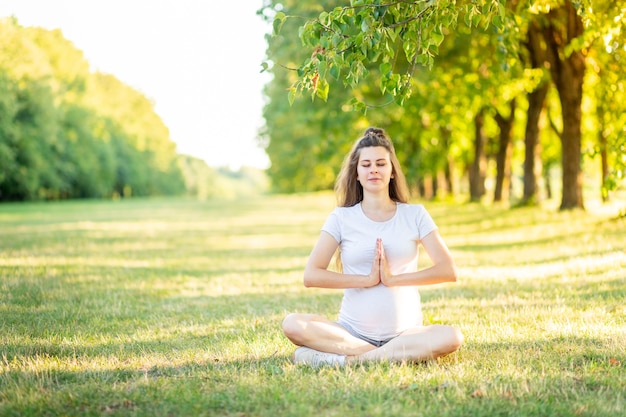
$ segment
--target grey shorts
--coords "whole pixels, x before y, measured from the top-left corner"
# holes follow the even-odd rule
[[[343,327],[352,335],[373,345],[377,347],[380,347],[384,345],[389,342],[392,338],[384,340],[377,340],[371,339],[366,336],[360,334],[355,330],[349,324],[342,321],[337,321],[337,325],[338,324]]]

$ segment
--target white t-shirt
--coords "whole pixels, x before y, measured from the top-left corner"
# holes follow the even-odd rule
[[[333,236],[340,245],[343,273],[366,275],[371,272],[377,238],[381,238],[392,275],[417,271],[418,249],[420,240],[438,228],[423,205],[398,203],[395,215],[389,221],[377,222],[370,219],[363,213],[360,203],[350,207],[338,207],[333,210],[321,229]],[[419,291],[416,286],[387,287],[381,283],[371,288],[353,288],[345,289],[338,320],[347,323],[360,334],[375,340],[385,340],[395,337],[405,330],[422,324],[422,315]]]

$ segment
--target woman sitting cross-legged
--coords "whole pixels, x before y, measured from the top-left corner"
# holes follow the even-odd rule
[[[284,333],[297,347],[293,362],[312,366],[329,365],[340,366],[348,363],[369,361],[423,362],[447,355],[457,350],[463,342],[463,336],[456,328],[445,325],[423,325],[420,298],[418,286],[456,281],[457,277],[454,261],[433,220],[423,205],[408,203],[408,188],[391,141],[382,129],[369,128],[357,142],[347,157],[337,180],[336,188],[340,205],[331,212],[322,228],[319,238],[310,255],[304,273],[304,284],[308,287],[345,289],[337,322],[320,315],[292,313],[285,318],[282,325]],[[417,270],[418,248],[422,245],[432,262],[432,266]],[[329,270],[329,264],[339,249],[340,272]]]

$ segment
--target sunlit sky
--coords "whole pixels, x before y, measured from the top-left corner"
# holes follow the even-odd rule
[[[264,168],[270,164],[266,154],[255,142],[258,130],[262,125],[263,85],[269,78],[260,71],[266,48],[264,35],[269,29],[255,12],[261,5],[261,0],[222,1],[208,0],[0,0],[0,17],[15,16],[22,26],[38,26],[50,29],[61,29],[64,36],[83,52],[92,70],[108,73],[141,92],[155,103],[155,110],[170,130],[170,137],[177,145],[177,152],[204,159],[210,166],[227,166],[236,169],[243,165]]]

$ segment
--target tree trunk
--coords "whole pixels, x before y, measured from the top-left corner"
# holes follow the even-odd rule
[[[447,157],[447,162],[444,171],[445,180],[447,189],[450,196],[456,196],[456,191],[454,173],[454,160],[449,154]]]
[[[604,121],[605,113],[603,105],[600,102],[597,106],[598,124],[598,134],[599,150],[601,161],[601,179],[600,186],[602,203],[605,203],[609,201],[609,194],[606,182],[609,176],[608,153],[608,149],[607,137],[605,133],[605,128]]]
[[[486,168],[487,162],[485,152],[486,136],[484,130],[484,109],[481,109],[474,118],[475,135],[474,150],[474,159],[469,171],[470,200],[474,202],[480,200],[485,193],[485,186]]]
[[[542,174],[541,156],[540,127],[540,120],[541,114],[545,105],[545,101],[549,88],[549,83],[543,80],[535,89],[527,95],[528,104],[524,143],[525,147],[523,190],[522,204],[527,205],[534,205],[538,203],[539,199],[538,184]],[[528,39],[525,45],[528,51],[532,68],[544,68],[546,64],[546,59],[545,48],[541,46],[539,28],[535,21],[530,23],[528,33]]]
[[[553,195],[552,190],[552,184],[549,167],[545,167],[544,171],[543,172],[544,181],[546,192],[546,197],[548,200],[552,199]]]
[[[527,95],[529,105],[527,112],[527,119],[525,131],[525,150],[524,171],[523,204],[534,204],[538,202],[538,182],[542,174],[541,155],[540,128],[539,124],[541,114],[543,110],[549,86],[546,82]]]
[[[456,192],[454,184],[454,159],[449,151],[451,139],[452,132],[450,128],[442,127],[440,130],[440,134],[446,154],[444,164],[444,174],[447,194],[451,195],[455,195]]]
[[[436,172],[431,175],[431,179],[432,193],[431,199],[434,199],[438,197],[439,188],[438,183],[438,175]]]
[[[417,181],[417,187],[418,193],[420,197],[424,198],[426,193],[425,182],[423,176],[420,176]]]
[[[400,161],[405,170],[405,176],[407,177],[410,194],[416,197],[424,197],[424,188],[423,183],[425,174],[422,170],[419,161],[423,158],[420,139],[415,135],[409,134],[403,143],[406,154],[410,157]]]
[[[546,51],[550,66],[550,71],[558,92],[561,105],[563,128],[561,137],[562,151],[562,199],[560,210],[573,209],[577,208],[584,209],[582,190],[583,178],[581,164],[581,108],[585,67],[585,54],[581,51],[573,51],[567,57],[564,50],[571,41],[583,33],[583,23],[570,1],[565,1],[562,7],[552,10],[548,15],[548,25],[542,29],[547,47]]]
[[[512,134],[515,116],[516,104],[515,98],[509,102],[510,113],[508,119],[497,112],[495,118],[500,130],[499,137],[499,145],[496,157],[496,178],[494,194],[494,202],[508,201],[509,197],[511,172],[512,142]]]

